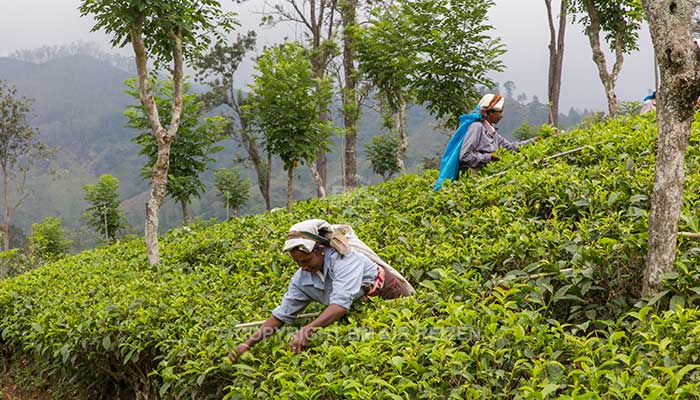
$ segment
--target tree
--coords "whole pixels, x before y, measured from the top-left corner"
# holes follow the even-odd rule
[[[396,117],[396,128],[400,139],[399,154],[404,154],[407,147],[407,137],[405,131],[405,111],[409,102],[425,105],[431,114],[440,119],[446,119],[448,124],[455,125],[459,115],[470,109],[479,95],[477,85],[492,86],[493,82],[485,76],[489,72],[502,70],[503,64],[497,59],[504,51],[499,39],[493,39],[486,33],[493,28],[487,23],[487,11],[494,1],[458,0],[440,0],[420,2],[401,0],[391,7],[374,9],[372,21],[358,34],[358,57],[360,61],[360,70],[377,89],[380,97]],[[403,160],[399,160],[399,165],[403,166]]]
[[[39,256],[44,260],[54,260],[61,257],[67,253],[70,241],[65,239],[65,230],[61,227],[62,222],[60,217],[47,217],[40,223],[32,224],[32,235],[30,239],[30,247],[34,253]]]
[[[356,29],[356,16],[358,4],[358,0],[342,0],[339,4],[343,27],[343,65],[344,87],[342,91],[342,98],[343,104],[342,109],[344,124],[345,154],[343,183],[346,189],[356,187],[357,163],[356,151],[360,110],[357,89],[357,71],[354,52],[356,45],[355,33]]]
[[[29,194],[26,184],[27,175],[36,162],[42,159],[46,159],[50,153],[45,145],[38,141],[38,131],[29,124],[30,108],[30,102],[27,98],[18,96],[16,88],[0,80],[0,171],[3,185],[2,196],[2,224],[0,228],[2,232],[3,249],[8,251],[10,242],[10,222],[13,215]]]
[[[547,11],[549,29],[550,33],[549,54],[548,83],[549,119],[549,124],[555,127],[559,125],[558,120],[559,112],[558,108],[561,88],[561,80],[563,68],[564,47],[564,43],[566,24],[566,18],[569,7],[569,0],[561,0],[560,5],[560,11],[558,21],[558,31],[555,27],[552,4],[552,0],[544,0]]]
[[[218,0],[189,0],[153,2],[145,0],[81,0],[80,11],[82,16],[91,15],[96,21],[92,31],[103,30],[112,37],[112,46],[123,47],[130,43],[134,51],[139,84],[140,99],[148,117],[151,131],[158,144],[158,159],[154,166],[151,181],[151,191],[146,210],[145,239],[149,265],[159,263],[158,240],[158,214],[166,193],[171,142],[177,134],[182,109],[183,77],[183,68],[185,61],[191,61],[196,53],[208,48],[211,41],[210,36],[221,39],[223,34],[231,31],[235,24],[232,13],[224,13]],[[172,84],[174,93],[171,108],[171,120],[167,129],[162,125],[151,89],[148,64],[149,59],[155,61],[156,66],[171,64]]]
[[[219,191],[220,197],[226,206],[227,220],[229,220],[229,210],[232,211],[231,215],[235,218],[240,207],[245,204],[249,197],[249,183],[248,179],[242,178],[237,168],[224,168],[220,169],[214,173],[215,186]]]
[[[303,34],[307,38],[310,51],[308,52],[312,65],[312,70],[320,85],[316,87],[318,100],[317,110],[321,122],[331,122],[328,107],[331,98],[325,95],[329,88],[325,80],[329,63],[336,53],[337,47],[334,40],[335,16],[337,5],[337,0],[284,0],[273,6],[273,11],[267,20],[271,23],[280,22],[292,22],[301,25],[304,29]],[[327,178],[327,165],[326,155],[327,149],[319,148],[316,157],[318,175],[322,183],[318,191],[319,198],[325,195],[325,185]]]
[[[207,168],[208,163],[213,162],[212,154],[222,151],[223,147],[216,145],[222,140],[227,121],[221,116],[205,117],[204,105],[190,90],[190,83],[183,84],[182,107],[178,135],[172,140],[166,192],[174,199],[180,203],[183,215],[183,225],[189,225],[187,206],[193,198],[198,198],[206,189],[200,177]],[[145,179],[150,179],[154,166],[158,160],[158,144],[149,130],[149,122],[143,106],[128,106],[124,113],[128,120],[127,126],[143,132],[132,140],[142,146],[139,154],[147,157],[149,161],[142,169],[141,174]],[[160,118],[164,121],[170,120],[170,110],[168,106],[173,100],[174,93],[171,82],[156,83],[152,83],[154,97]],[[127,80],[128,93],[136,99],[139,95],[135,80]],[[168,126],[163,122],[163,126]]]
[[[318,79],[315,75],[305,50],[297,44],[288,43],[278,47],[266,50],[259,59],[256,67],[257,73],[251,86],[251,101],[246,114],[254,126],[264,134],[266,147],[281,158],[288,173],[287,198],[287,209],[291,212],[291,204],[293,169],[301,162],[305,162],[311,171],[322,196],[326,196],[322,179],[315,167],[313,161],[319,150],[327,151],[332,131],[330,122],[322,120],[318,112],[318,104],[328,104],[330,97],[330,89],[327,79]],[[319,87],[323,98],[319,99]]]
[[[578,15],[578,20],[584,27],[584,31],[588,38],[591,46],[594,61],[598,69],[600,78],[604,88],[608,103],[609,115],[613,117],[617,115],[616,81],[623,65],[625,55],[637,49],[638,32],[643,18],[643,11],[639,0],[571,0],[571,12],[574,16]],[[615,61],[611,71],[608,71],[605,55],[601,48],[601,42],[600,38],[601,32],[605,34],[605,39],[615,56]]]
[[[120,209],[119,196],[118,190],[119,186],[119,180],[108,173],[100,176],[97,184],[88,184],[83,187],[85,194],[85,200],[89,202],[90,206],[84,212],[83,217],[89,226],[93,227],[98,232],[105,236],[106,240],[116,241],[117,232],[127,226],[126,218]]]
[[[661,84],[657,95],[658,145],[654,181],[648,227],[648,250],[644,274],[643,294],[650,294],[658,290],[662,282],[664,273],[672,271],[676,253],[678,221],[683,200],[683,187],[685,179],[685,155],[690,139],[690,129],[694,116],[694,102],[700,95],[700,49],[693,44],[689,26],[694,9],[692,0],[642,0],[660,70]]]
[[[371,142],[365,146],[367,157],[370,161],[373,172],[382,176],[385,182],[393,175],[401,170],[397,160],[401,159],[401,156],[396,154],[399,150],[400,139],[396,133],[392,132],[373,137]]]
[[[195,65],[197,72],[197,80],[209,86],[210,91],[201,96],[206,108],[210,109],[222,105],[226,106],[234,113],[229,116],[231,122],[228,126],[228,134],[234,137],[246,152],[256,174],[258,187],[267,209],[271,209],[270,192],[270,162],[271,154],[268,153],[267,161],[262,157],[258,140],[250,131],[247,118],[244,117],[242,109],[247,102],[241,91],[234,88],[235,74],[240,64],[247,53],[255,48],[256,38],[256,33],[251,31],[243,36],[239,35],[235,43],[228,45],[224,42],[216,43],[208,53],[197,58]]]

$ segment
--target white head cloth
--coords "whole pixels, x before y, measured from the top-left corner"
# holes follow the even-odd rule
[[[487,111],[489,110],[498,111],[502,111],[504,106],[505,99],[501,96],[493,94],[487,94],[482,97],[479,103],[480,108]]]

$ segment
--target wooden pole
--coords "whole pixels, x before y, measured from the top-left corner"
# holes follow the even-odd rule
[[[700,233],[688,232],[678,232],[678,235],[684,237],[697,240],[700,240]]]

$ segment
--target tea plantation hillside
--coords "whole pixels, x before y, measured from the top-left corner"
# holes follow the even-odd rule
[[[647,219],[655,153],[656,124],[652,116],[618,120],[550,137],[516,154],[506,154],[475,177],[465,178],[436,192],[431,189],[437,172],[403,176],[391,182],[328,198],[296,203],[294,213],[276,212],[248,217],[201,230],[173,230],[162,240],[163,263],[149,268],[141,240],[85,252],[0,283],[0,331],[5,360],[23,354],[49,370],[58,381],[82,386],[96,398],[112,395],[144,399],[251,399],[256,398],[349,399],[496,399],[624,399],[689,398],[700,392],[700,301],[700,245],[680,237],[677,265],[680,273],[668,276],[668,289],[655,299],[638,300],[646,243]],[[376,300],[358,305],[344,320],[315,334],[308,350],[296,356],[288,348],[293,329],[284,331],[260,344],[234,365],[227,360],[226,353],[252,332],[233,328],[237,323],[265,319],[281,297],[296,266],[281,250],[288,227],[299,220],[318,217],[352,225],[363,240],[412,281],[419,293],[413,297],[391,301]],[[695,126],[688,157],[688,180],[680,230],[697,232],[700,200],[700,133]],[[584,146],[580,152],[542,162],[545,156]]]

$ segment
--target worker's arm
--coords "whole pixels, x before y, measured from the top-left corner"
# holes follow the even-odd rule
[[[299,353],[306,345],[310,336],[314,333],[317,328],[325,327],[339,320],[351,307],[354,301],[363,292],[361,288],[364,268],[367,263],[371,263],[372,267],[376,269],[376,265],[370,262],[366,257],[355,252],[352,252],[342,258],[338,257],[331,260],[333,264],[329,271],[329,279],[332,279],[332,287],[327,307],[314,321],[303,327],[295,334],[291,347],[294,352]]]
[[[292,350],[297,354],[305,348],[311,335],[315,332],[315,329],[325,327],[339,320],[348,310],[338,304],[329,304],[326,308],[317,318],[300,329],[295,335],[292,341],[291,346]]]
[[[529,139],[524,140],[515,142],[511,142],[499,134],[497,132],[496,136],[499,147],[504,147],[509,150],[517,152],[521,146],[536,142],[540,140],[540,136],[535,136]]]
[[[285,323],[274,316],[271,316],[262,324],[260,328],[243,343],[236,345],[235,352],[229,352],[229,357],[233,363],[235,362],[238,356],[252,348],[255,344],[271,335]]]
[[[275,331],[285,323],[290,324],[294,323],[296,317],[308,304],[311,300],[296,283],[299,272],[298,270],[290,282],[288,289],[282,299],[281,304],[272,311],[272,316],[265,321],[261,326],[247,341],[236,346],[236,353],[241,354],[248,350],[258,342],[273,334]],[[230,352],[229,357],[234,363],[238,355],[237,354]]]

